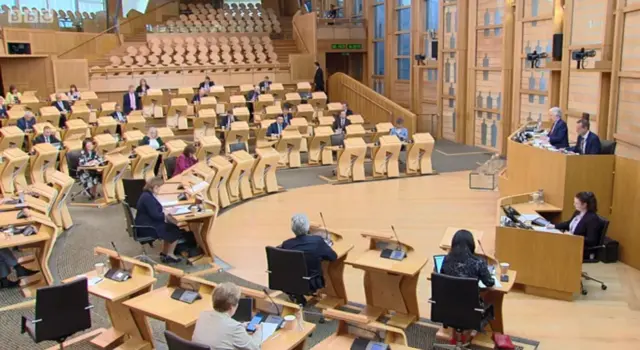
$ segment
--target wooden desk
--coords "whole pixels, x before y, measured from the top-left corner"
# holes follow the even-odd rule
[[[407,337],[402,329],[391,327],[379,322],[372,322],[364,316],[331,309],[323,311],[323,315],[328,318],[338,321],[337,332],[326,338],[312,348],[319,350],[350,349],[353,343],[358,336],[370,338],[372,335],[361,330],[367,330],[379,335],[382,335],[384,343],[391,345],[391,349],[396,350],[409,350],[416,349],[408,346]]]
[[[323,275],[325,282],[325,287],[318,292],[323,296],[315,306],[321,309],[332,309],[347,304],[348,302],[344,280],[344,274],[345,262],[349,252],[353,249],[353,245],[349,244],[343,240],[343,236],[337,231],[316,223],[312,223],[310,227],[310,233],[324,237],[326,235],[330,238],[333,243],[331,247],[336,253],[337,257],[336,261],[322,261],[322,267]]]
[[[227,180],[229,198],[232,203],[242,200],[246,200],[254,196],[253,194],[250,182],[250,175],[255,162],[255,159],[247,152],[243,150],[239,150],[230,154],[229,157],[232,161],[233,165],[228,181]]]
[[[384,177],[391,178],[399,177],[399,163],[398,159],[402,147],[402,143],[398,137],[394,135],[384,135],[379,138],[379,145],[374,147],[372,151],[373,165],[373,177],[376,178]]]
[[[143,333],[151,336],[152,331],[146,319],[142,318],[136,318],[129,308],[123,305],[123,302],[149,292],[153,289],[153,285],[156,281],[153,268],[149,265],[128,257],[120,256],[114,251],[99,247],[95,247],[94,254],[107,256],[109,260],[108,266],[130,270],[132,277],[125,282],[118,282],[105,278],[97,284],[88,286],[89,293],[105,300],[106,309],[110,319],[112,327],[90,341],[91,343],[102,349],[111,349],[129,341],[133,341],[144,338]],[[64,280],[63,283],[67,283],[79,277],[93,278],[98,276],[95,270],[84,274]],[[151,343],[138,349],[152,349],[153,344]]]
[[[330,126],[319,126],[314,129],[314,134],[309,141],[308,154],[309,159],[308,160],[309,164],[319,164],[326,165],[333,164],[333,158],[332,151],[327,147],[331,145],[330,137],[334,133]]]
[[[215,174],[214,179],[211,185],[218,189],[217,194],[217,199],[212,201],[220,207],[224,208],[230,205],[229,194],[227,188],[227,183],[233,167],[232,163],[226,158],[222,156],[215,156],[209,159],[208,164],[211,168],[215,170]]]
[[[20,285],[23,296],[27,297],[31,297],[35,296],[36,290],[41,287],[53,284],[54,280],[49,268],[49,258],[57,237],[57,227],[49,218],[44,215],[31,211],[28,212],[28,217],[21,219],[16,218],[18,211],[8,211],[4,212],[0,212],[0,222],[4,225],[10,225],[19,226],[29,224],[36,225],[37,233],[29,236],[19,235],[15,235],[8,237],[0,233],[0,248],[10,248],[19,247],[25,249],[33,249],[34,255],[24,256],[17,261],[24,266],[33,270],[40,270],[40,273],[34,275],[20,280]]]
[[[68,194],[69,194],[74,183],[74,179],[65,173],[59,171],[55,171],[47,177],[47,181],[52,184],[57,191],[57,196],[52,205],[51,216],[54,222],[61,230],[65,230],[73,226],[73,222],[66,201]]]
[[[178,215],[168,215],[168,219],[177,225],[186,224],[198,224],[199,229],[195,230],[194,235],[199,247],[201,247],[204,253],[204,257],[195,257],[188,259],[193,262],[197,261],[200,263],[206,263],[215,266],[214,261],[213,245],[214,237],[213,232],[210,236],[208,232],[212,231],[213,224],[217,215],[217,209],[207,209],[201,212]]]
[[[151,146],[146,145],[142,146],[139,146],[134,149],[135,158],[131,162],[131,175],[133,179],[142,179],[149,180],[155,176],[154,171],[155,165],[158,160],[159,152],[154,149]]]
[[[421,174],[421,175],[433,173],[432,163],[431,158],[435,142],[432,136],[428,133],[417,133],[412,136],[412,142],[407,145],[406,150],[406,175],[412,175]]]
[[[35,153],[30,160],[30,174],[32,182],[44,183],[48,174],[56,170],[56,164],[58,157],[58,149],[49,143],[42,143],[34,146],[32,149]]]
[[[583,253],[583,237],[566,234],[545,232],[500,226],[499,221],[496,226],[495,249],[496,256],[500,261],[509,263],[511,269],[518,271],[518,283],[524,287],[524,292],[530,294],[569,301],[573,300],[573,293],[579,293],[580,287]],[[555,213],[556,217],[560,218],[560,208],[547,203],[540,205],[529,203],[532,194],[528,193],[515,196],[501,198],[498,203],[498,220],[500,220],[500,206],[505,205],[510,205],[522,214],[535,214],[549,216]]]
[[[522,130],[524,126],[508,137],[507,146],[508,155],[506,168],[499,177],[499,188],[501,197],[518,195],[544,189],[544,201],[562,210],[560,220],[569,220],[574,211],[573,202],[575,194],[581,191],[591,191],[596,195],[599,208],[610,208],[612,203],[612,187],[615,155],[571,155],[540,148],[527,144],[520,143],[513,140],[514,135]],[[603,214],[606,217],[610,216],[608,212]]]
[[[293,129],[287,129],[283,130],[278,141],[275,146],[280,155],[280,159],[279,164],[290,168],[296,168],[301,166],[300,155],[300,150],[302,139],[300,132],[295,128]]]
[[[8,148],[3,151],[2,156],[2,162],[0,165],[0,189],[5,196],[15,193],[20,189],[24,189],[27,184],[25,174],[25,169],[29,159],[29,155],[18,148]]]
[[[10,126],[5,126],[0,129],[0,150],[3,150],[14,147],[20,147],[23,145],[25,138],[25,133],[21,129],[16,126]]]
[[[280,155],[274,148],[269,147],[261,149],[256,147],[255,151],[257,158],[254,164],[251,175],[251,184],[254,195],[277,192],[279,189],[276,174],[277,165],[280,159]]]
[[[366,155],[367,147],[365,141],[361,138],[350,138],[344,140],[344,147],[338,150],[338,160],[336,168],[336,176],[339,181],[361,181],[365,180],[364,165],[364,160]]]
[[[365,271],[364,280],[366,303],[366,307],[362,312],[374,322],[382,315],[392,310],[396,312],[386,324],[404,329],[420,317],[417,296],[417,284],[420,272],[427,262],[427,257],[421,256],[410,246],[402,242],[398,242],[390,236],[366,233],[362,233],[362,237],[369,239],[369,248],[360,256],[346,258],[346,264]],[[404,260],[398,261],[380,257],[381,245],[398,246],[407,253]]]

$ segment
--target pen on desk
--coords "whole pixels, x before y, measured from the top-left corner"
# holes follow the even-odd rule
[[[273,336],[267,339],[271,339],[272,340],[278,337],[281,333],[278,333]]]

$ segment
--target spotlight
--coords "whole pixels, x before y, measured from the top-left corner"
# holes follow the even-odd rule
[[[417,54],[414,56],[416,61],[417,61],[417,65],[424,65],[424,61],[426,60],[426,55],[422,54]]]
[[[526,57],[527,61],[530,61],[531,66],[532,70],[534,68],[540,68],[540,60],[548,57],[548,54],[544,52],[538,53],[538,52],[534,50],[533,53],[528,53]]]
[[[572,59],[576,61],[577,65],[577,69],[584,69],[586,59],[590,57],[595,57],[596,55],[596,51],[594,50],[589,50],[585,51],[585,48],[582,48],[578,51],[573,51],[572,54]]]

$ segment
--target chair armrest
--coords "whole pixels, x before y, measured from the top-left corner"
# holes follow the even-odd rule
[[[321,274],[313,274],[315,275],[307,276],[303,277],[303,279],[308,280],[312,280],[310,279],[316,278],[321,276]]]
[[[26,324],[29,323],[33,325],[34,325],[37,323],[42,321],[42,319],[33,319],[29,317],[25,316],[21,316],[21,334],[23,334],[29,331],[30,327]]]

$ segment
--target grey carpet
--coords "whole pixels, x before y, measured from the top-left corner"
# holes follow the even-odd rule
[[[122,255],[135,256],[142,253],[141,247],[128,236],[125,226],[125,221],[121,206],[116,205],[101,209],[78,207],[71,207],[71,214],[74,221],[74,226],[58,238],[50,260],[50,267],[55,279],[59,281],[92,270],[96,262],[105,262],[93,254],[93,246],[111,247],[111,241],[115,244]],[[491,155],[478,148],[459,145],[446,141],[438,141],[435,148],[449,155],[433,152],[433,164],[438,173],[474,169],[481,163],[489,159]],[[2,349],[43,349],[56,344],[49,341],[37,345],[33,344],[28,336],[19,334],[19,322],[22,315],[29,314],[33,310],[14,310],[0,313],[0,340]],[[279,170],[278,175],[279,184],[287,189],[326,183],[318,175],[331,176],[332,167],[306,167],[308,168]],[[408,328],[406,332],[410,345],[422,349],[430,349],[434,341],[437,328],[415,324]],[[93,329],[101,327],[109,328],[109,320],[101,299],[91,296],[91,302],[96,306],[92,311]],[[234,276],[232,270],[202,276],[207,279],[216,282],[231,281],[243,286],[258,289],[263,287]],[[308,348],[335,332],[336,322],[332,321],[319,325],[307,342]],[[18,290],[0,290],[0,307],[24,301]],[[166,349],[163,336],[164,324],[151,319],[151,324],[158,349]],[[159,247],[147,249],[148,257],[159,262]],[[196,272],[206,266],[189,266],[182,264],[177,266],[189,273]],[[88,342],[68,347],[73,350],[94,349]],[[168,276],[164,274],[158,274],[156,286],[164,285]],[[224,261],[215,261],[226,270],[233,268]],[[318,323],[318,316],[308,315],[305,320]],[[476,154],[459,156],[458,153],[481,152]]]

